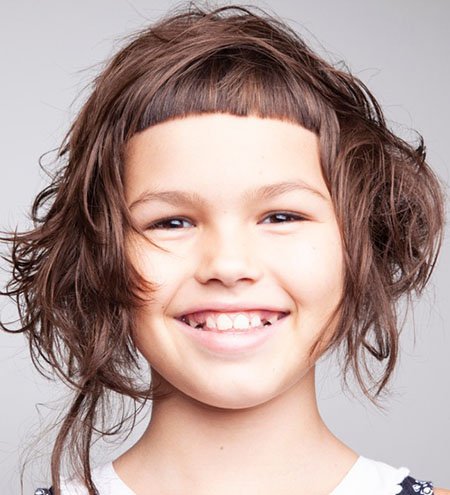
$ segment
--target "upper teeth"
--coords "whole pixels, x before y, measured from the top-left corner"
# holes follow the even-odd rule
[[[236,314],[214,313],[208,312],[207,316],[205,313],[188,315],[183,318],[190,326],[197,327],[206,327],[212,329],[224,330],[237,329],[239,330],[258,327],[266,323],[271,324],[275,323],[282,315],[279,313],[268,313],[266,318],[263,314],[248,313],[246,314],[240,313]]]

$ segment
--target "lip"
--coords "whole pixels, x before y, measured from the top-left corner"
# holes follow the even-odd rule
[[[212,303],[210,304],[189,308],[181,312],[174,316],[175,318],[179,319],[189,314],[212,311],[213,312],[221,312],[228,313],[241,312],[264,311],[287,314],[291,311],[282,308],[273,306],[265,306],[249,303],[220,303],[216,304]]]
[[[204,330],[196,329],[176,318],[174,319],[180,331],[201,348],[215,355],[222,357],[238,357],[250,354],[262,349],[279,332],[281,328],[286,322],[290,313],[287,313],[273,324],[259,328],[233,331],[228,330],[224,331],[216,330]]]

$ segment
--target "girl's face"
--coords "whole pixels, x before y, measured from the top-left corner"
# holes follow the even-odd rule
[[[137,316],[136,345],[154,369],[175,389],[203,403],[218,407],[235,408],[249,407],[270,400],[300,382],[314,363],[309,362],[307,354],[323,326],[341,297],[343,282],[343,261],[341,239],[331,199],[321,173],[317,136],[299,125],[280,120],[233,116],[226,114],[209,114],[172,120],[152,127],[134,136],[128,144],[125,180],[126,197],[134,219],[145,232],[147,237],[163,249],[159,249],[138,236],[131,238],[128,244],[132,261],[145,278],[158,286]],[[247,325],[255,317],[285,316],[272,326],[224,333],[211,329],[213,322],[229,322],[227,312],[230,317],[242,312],[237,321]],[[199,320],[206,321],[207,329],[194,329],[179,320],[180,316],[200,310],[206,310]]]

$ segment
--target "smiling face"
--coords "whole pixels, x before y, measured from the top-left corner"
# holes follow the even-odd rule
[[[135,235],[128,244],[131,261],[146,278],[158,286],[137,316],[135,343],[153,369],[177,390],[199,401],[216,407],[235,408],[250,407],[274,398],[301,380],[314,363],[308,361],[308,352],[341,297],[343,281],[343,261],[341,239],[332,203],[320,167],[317,135],[298,125],[279,120],[216,114],[210,114],[172,120],[149,128],[133,137],[128,144],[125,177],[125,193],[134,220],[156,247]],[[244,349],[238,346],[250,335],[220,335],[228,350],[217,350],[217,342],[211,346],[197,337],[203,330],[190,328],[178,319],[181,315],[201,309],[209,310],[220,305],[220,313],[267,309],[289,313],[272,328],[262,340]]]

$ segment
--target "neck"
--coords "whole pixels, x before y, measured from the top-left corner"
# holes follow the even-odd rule
[[[213,485],[215,493],[238,493],[246,486],[246,493],[285,493],[294,493],[294,486],[303,487],[299,492],[318,493],[329,493],[338,483],[356,460],[357,454],[343,444],[328,430],[319,413],[316,399],[313,367],[303,379],[275,398],[264,403],[246,409],[222,409],[209,406],[177,392],[167,399],[154,403],[151,420],[147,430],[135,446],[113,463],[120,477],[139,495],[146,493],[144,486],[153,486],[157,483],[166,488],[170,486],[184,493],[189,486],[196,493],[210,493]]]

